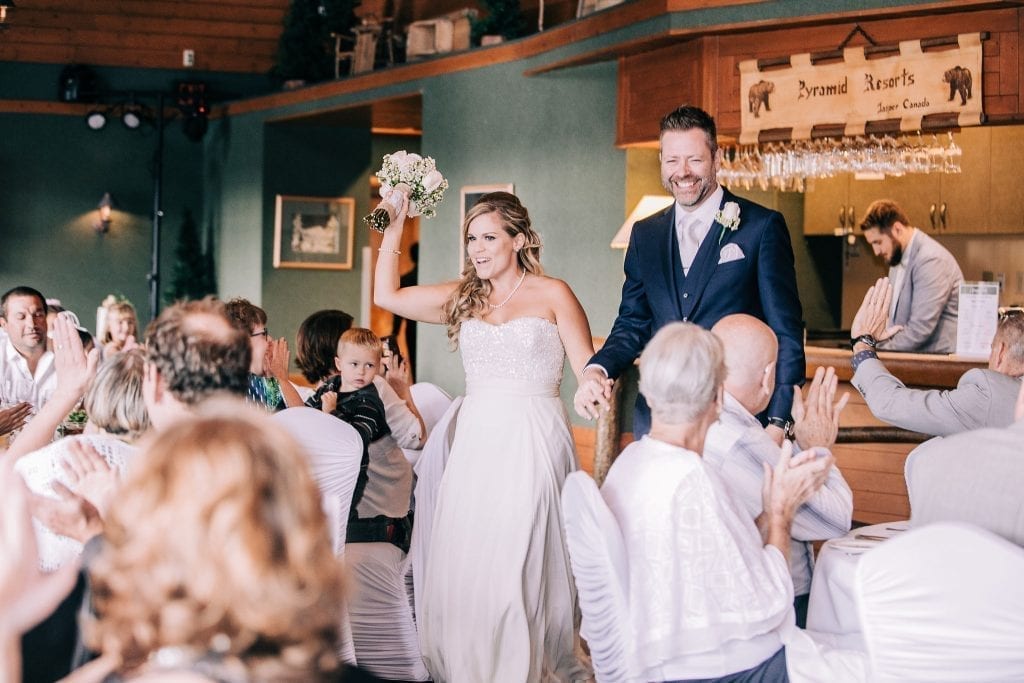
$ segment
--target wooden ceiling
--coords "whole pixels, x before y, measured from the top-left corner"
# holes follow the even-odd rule
[[[0,35],[0,61],[51,63],[80,63],[92,65],[166,69],[182,69],[184,49],[194,50],[196,70],[244,73],[263,73],[271,69],[289,0],[16,0],[16,7],[8,13],[7,27]]]
[[[0,61],[166,69],[182,69],[184,50],[193,50],[196,71],[262,74],[271,69],[290,0],[15,0],[17,6],[9,12],[6,28],[0,32]],[[400,29],[412,21],[434,17],[465,7],[479,7],[477,0],[363,0],[356,10],[360,16],[391,17]],[[575,17],[576,0],[546,0],[545,23],[547,28]],[[539,0],[523,0],[522,5],[529,26],[536,22]]]

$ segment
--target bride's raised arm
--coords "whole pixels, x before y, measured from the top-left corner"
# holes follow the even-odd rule
[[[405,318],[430,323],[441,323],[444,305],[458,284],[454,281],[432,285],[400,286],[399,260],[401,240],[408,209],[408,199],[405,199],[399,212],[394,221],[385,229],[376,264],[374,286],[374,304]]]

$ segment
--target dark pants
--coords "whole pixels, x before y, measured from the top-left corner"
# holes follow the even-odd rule
[[[757,666],[750,669],[714,679],[693,679],[685,681],[673,681],[665,683],[788,683],[788,676],[785,652],[785,648],[781,648],[774,655]]]
[[[807,617],[809,602],[809,594],[797,595],[794,600],[795,620],[797,626],[802,629],[806,628]]]

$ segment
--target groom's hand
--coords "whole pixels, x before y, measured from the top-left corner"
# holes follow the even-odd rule
[[[594,366],[585,369],[581,376],[580,383],[574,398],[574,408],[579,416],[586,419],[597,419],[601,411],[606,412],[611,409],[609,401],[611,397],[613,381],[607,377],[601,368]]]

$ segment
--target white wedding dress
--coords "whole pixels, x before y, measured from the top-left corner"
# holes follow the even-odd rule
[[[575,593],[564,537],[559,495],[566,476],[577,468],[574,444],[559,391],[565,356],[556,325],[545,319],[527,316],[495,326],[475,319],[462,322],[459,341],[467,380],[467,394],[459,414],[453,444],[440,487],[422,595],[423,617],[419,628],[425,661],[435,683],[453,683],[565,681],[587,678],[591,674],[579,664],[574,651],[574,625],[578,623]]]

